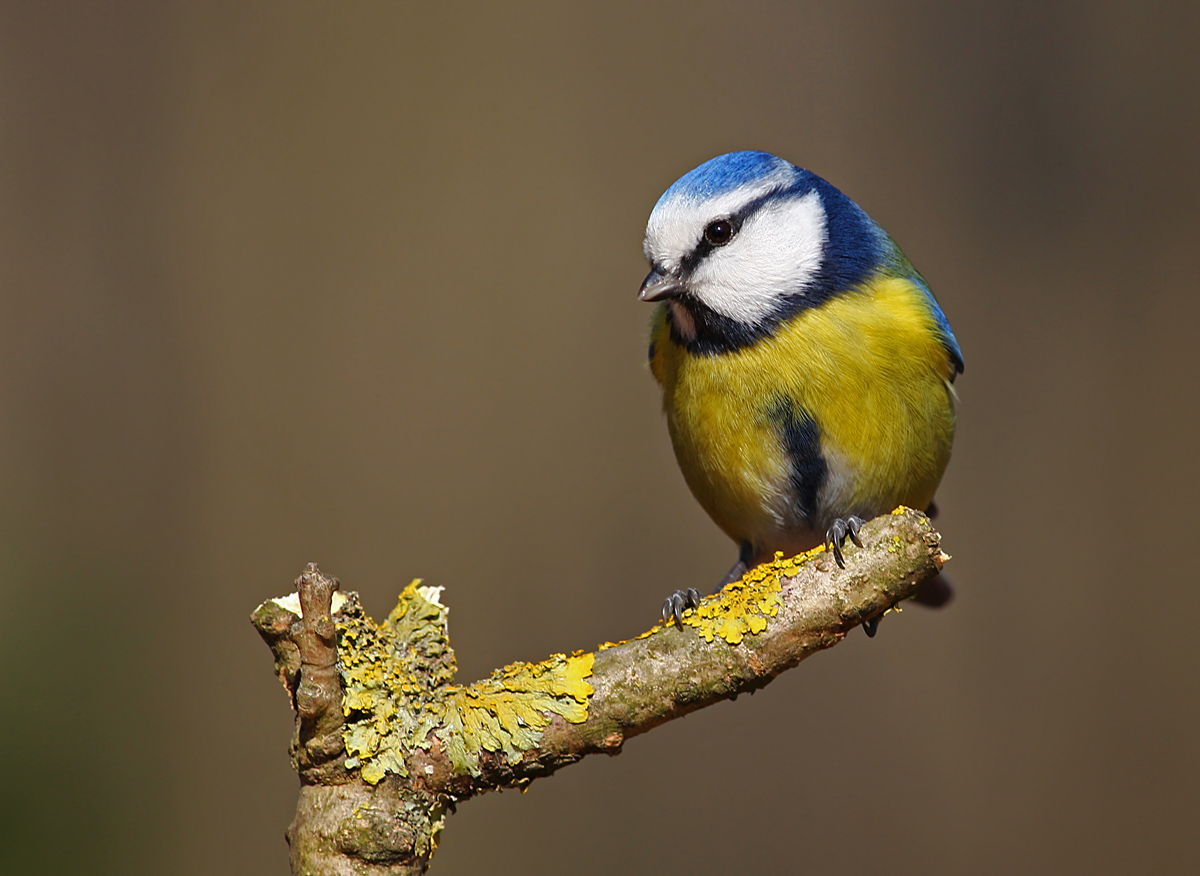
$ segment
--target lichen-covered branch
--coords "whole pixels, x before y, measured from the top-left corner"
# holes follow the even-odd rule
[[[848,547],[843,570],[822,549],[763,565],[684,615],[682,627],[658,625],[634,640],[550,658],[538,664],[513,664],[472,685],[454,685],[455,662],[446,631],[447,611],[437,589],[410,584],[389,617],[378,626],[365,615],[355,594],[334,593],[338,585],[311,564],[297,582],[299,595],[263,603],[252,619],[275,654],[277,672],[298,711],[292,758],[302,781],[300,806],[289,833],[295,874],[395,874],[424,872],[436,846],[447,806],[496,787],[524,785],[590,753],[618,753],[626,739],[712,703],[761,687],[811,654],[837,643],[854,627],[893,608],[939,571],[946,558],[926,516],[907,508],[869,521],[862,531],[863,548]]]

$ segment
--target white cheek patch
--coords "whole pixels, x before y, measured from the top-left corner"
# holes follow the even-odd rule
[[[699,244],[704,228],[712,221],[732,215],[749,203],[792,182],[794,171],[785,164],[776,170],[754,181],[714,196],[692,197],[678,196],[656,205],[649,219],[644,244],[644,252],[650,263],[666,270],[675,270],[683,258]]]
[[[784,296],[803,292],[811,283],[820,269],[827,234],[824,207],[817,193],[811,192],[803,196],[766,204],[751,216],[728,245],[714,249],[700,262],[688,283],[693,294],[717,313],[742,323],[753,324],[770,314]]]

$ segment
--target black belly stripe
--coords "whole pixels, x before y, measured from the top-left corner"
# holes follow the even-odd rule
[[[820,431],[818,425],[808,413],[795,405],[790,399],[780,398],[773,406],[770,413],[771,420],[777,428],[790,462],[790,477],[797,515],[811,525],[815,524],[818,495],[827,478],[828,468],[820,447]]]

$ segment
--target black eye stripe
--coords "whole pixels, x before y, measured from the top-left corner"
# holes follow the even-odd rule
[[[727,244],[736,234],[742,223],[742,216],[733,216],[726,218],[714,220],[706,226],[699,241],[693,250],[684,257],[681,262],[681,270],[685,275],[695,268],[697,264],[715,249]]]
[[[808,191],[798,184],[791,186],[786,186],[768,191],[746,204],[734,214],[714,220],[707,226],[695,248],[681,259],[680,270],[682,276],[686,276],[712,251],[722,245],[709,240],[708,229],[719,222],[725,222],[731,225],[733,233],[724,243],[728,243],[754,214],[772,199],[802,194]]]

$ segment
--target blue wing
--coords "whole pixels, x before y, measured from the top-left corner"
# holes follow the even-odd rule
[[[930,307],[938,328],[941,340],[947,351],[950,361],[954,368],[955,375],[963,373],[964,369],[964,363],[960,347],[949,323],[930,289],[922,277],[918,275],[912,275],[907,278],[916,285],[924,294]]]

